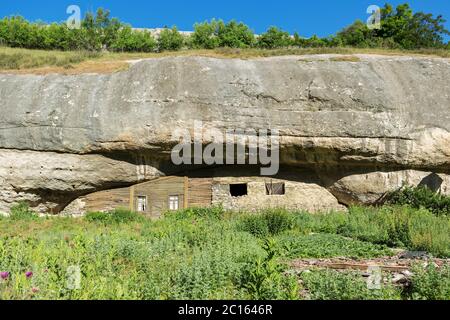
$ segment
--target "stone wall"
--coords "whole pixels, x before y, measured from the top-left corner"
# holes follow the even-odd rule
[[[326,189],[317,184],[279,179],[270,179],[259,177],[233,178],[215,178],[213,185],[213,205],[222,205],[225,209],[232,210],[240,210],[253,212],[265,208],[283,208],[295,210],[307,210],[313,212],[335,210],[345,210],[345,207],[339,204],[337,199]],[[230,191],[230,184],[235,184],[237,183],[247,183],[248,189],[248,193],[246,196],[236,197],[231,196]],[[285,195],[267,195],[266,190],[266,183],[285,183]]]

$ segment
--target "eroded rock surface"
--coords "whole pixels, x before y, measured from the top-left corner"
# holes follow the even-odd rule
[[[134,64],[127,71],[106,75],[87,74],[74,76],[52,75],[0,75],[0,211],[7,211],[13,202],[27,200],[41,212],[58,212],[79,196],[114,187],[125,186],[166,174],[176,173],[179,169],[170,164],[169,151],[178,142],[171,138],[176,128],[192,129],[194,120],[202,120],[204,126],[221,130],[238,128],[279,129],[281,136],[281,164],[309,168],[322,177],[322,187],[326,188],[342,203],[371,202],[388,190],[399,186],[399,181],[416,184],[432,173],[438,173],[443,180],[440,187],[448,192],[450,165],[450,60],[441,58],[399,57],[359,55],[360,62],[338,61],[335,55],[278,57],[248,60],[198,57],[172,57],[144,60]],[[407,171],[416,178],[403,179]]]

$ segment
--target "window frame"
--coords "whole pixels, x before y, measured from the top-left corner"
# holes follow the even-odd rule
[[[173,195],[169,195],[168,198],[168,209],[171,211],[176,211],[180,209],[180,195],[175,195],[175,194]],[[172,204],[176,204],[176,209],[174,205],[172,209]],[[176,201],[175,199],[176,197]]]
[[[147,212],[148,208],[148,197],[145,195],[139,195],[138,194],[136,203],[137,207],[137,212]],[[143,206],[143,210],[140,210],[140,203],[141,205],[140,199],[144,199]]]
[[[270,183],[266,182],[265,184],[266,194],[268,196],[282,196],[286,195],[286,186],[285,182],[277,182],[273,183],[272,180]],[[274,186],[280,186],[280,188],[275,188],[281,190],[281,193],[274,193]]]

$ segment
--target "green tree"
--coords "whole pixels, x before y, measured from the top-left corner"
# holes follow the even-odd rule
[[[393,6],[386,4],[381,11],[381,29],[376,30],[376,36],[383,38],[392,38],[394,42],[406,49],[440,47],[444,46],[443,35],[450,35],[449,31],[445,27],[446,20],[439,14],[435,19],[432,14],[428,14],[421,12],[414,13],[407,3],[398,6],[394,11]]]
[[[191,37],[192,47],[196,48],[209,49],[213,49],[219,47],[220,43],[219,39],[217,35],[218,34],[219,22],[213,19],[210,23],[206,21],[202,23],[198,23],[194,25],[194,32]]]
[[[366,24],[361,21],[362,20],[358,20],[352,24],[341,31],[337,34],[337,38],[339,38],[343,45],[347,46],[360,47],[370,47],[371,43],[373,37],[372,30],[369,29]]]
[[[262,48],[269,49],[281,48],[290,46],[292,43],[289,33],[282,30],[272,25],[267,31],[267,32],[262,34],[258,39],[258,46]]]
[[[168,50],[171,51],[175,51],[179,50],[183,47],[184,41],[184,37],[178,31],[176,26],[174,26],[170,29],[166,28],[162,30],[159,36],[158,41],[158,46],[160,51]]]
[[[111,50],[116,51],[120,51],[131,52],[135,51],[140,52],[152,52],[156,50],[157,45],[156,41],[153,36],[149,32],[145,31],[133,31],[130,25],[123,26],[118,32],[117,36],[111,45]]]
[[[250,47],[254,44],[255,40],[254,34],[252,30],[246,25],[242,23],[238,23],[233,20],[226,24],[222,21],[218,21],[217,35],[219,39],[219,46],[223,47],[240,48],[246,48]]]

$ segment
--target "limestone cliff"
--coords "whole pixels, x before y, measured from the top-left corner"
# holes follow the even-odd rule
[[[439,174],[442,179],[440,189],[449,193],[450,153],[450,60],[441,58],[421,57],[358,55],[359,61],[350,62],[333,55],[275,57],[247,60],[198,57],[171,57],[143,60],[135,63],[126,71],[105,75],[89,74],[66,76],[54,74],[41,76],[33,75],[0,75],[0,211],[7,211],[12,203],[25,199],[41,211],[59,212],[77,197],[108,188],[125,186],[162,175],[177,173],[180,169],[170,163],[169,152],[176,142],[170,137],[175,128],[192,128],[194,120],[202,120],[205,126],[224,130],[230,128],[279,129],[281,136],[281,165],[304,167],[320,176],[322,188],[326,188],[342,203],[373,202],[385,192],[404,183],[418,184],[432,172]]]

